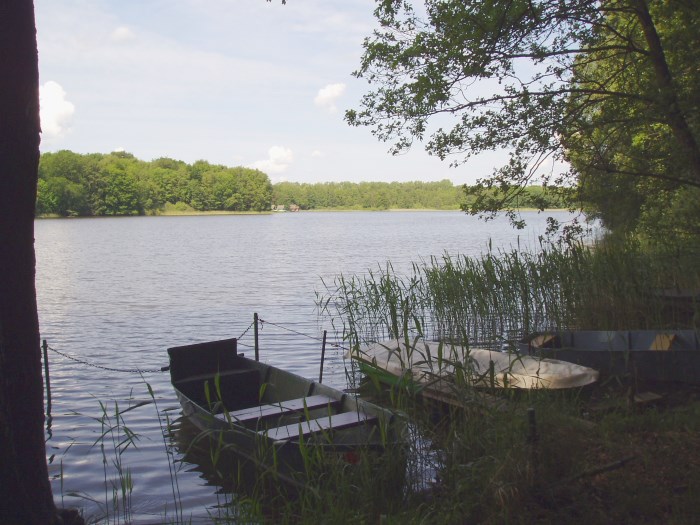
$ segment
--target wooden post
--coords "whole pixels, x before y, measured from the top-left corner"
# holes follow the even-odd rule
[[[254,313],[254,342],[255,360],[259,362],[259,348],[258,327],[258,312]]]
[[[319,383],[322,383],[325,354],[325,353],[327,334],[327,330],[324,330],[323,335],[322,343],[321,360],[320,364]]]
[[[529,456],[531,481],[535,485],[541,483],[540,474],[540,462],[538,442],[539,438],[537,428],[535,407],[531,407],[527,409],[528,430],[527,439],[527,445]]]
[[[536,420],[536,416],[535,409],[531,407],[527,409],[528,423],[528,443],[535,444],[538,440],[538,436]]]
[[[42,347],[43,352],[44,366],[45,384],[47,397],[46,410],[46,414],[50,416],[51,410],[51,402],[50,379],[49,373],[48,352],[48,345],[46,340],[43,340]]]

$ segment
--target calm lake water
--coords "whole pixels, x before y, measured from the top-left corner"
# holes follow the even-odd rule
[[[317,378],[322,330],[332,328],[319,321],[315,305],[316,295],[340,273],[347,275],[362,273],[391,261],[396,271],[408,271],[413,263],[443,253],[477,255],[487,250],[490,238],[493,247],[534,246],[537,235],[545,230],[545,216],[527,212],[528,230],[518,232],[510,228],[503,217],[487,223],[458,212],[369,212],[299,213],[264,215],[112,218],[36,221],[37,287],[42,337],[54,351],[49,352],[52,401],[51,425],[47,432],[47,448],[54,493],[60,505],[81,507],[88,518],[116,523],[125,520],[124,514],[112,506],[112,490],[105,491],[105,480],[118,480],[110,445],[123,437],[110,432],[105,436],[106,468],[98,440],[104,429],[99,421],[103,403],[113,424],[116,402],[121,410],[150,399],[147,383],[152,387],[157,405],[149,403],[126,412],[123,422],[139,436],[138,442],[121,456],[123,466],[130,469],[134,483],[129,519],[134,523],[159,523],[177,519],[179,512],[196,524],[210,522],[209,516],[221,514],[218,506],[236,498],[209,479],[201,466],[182,457],[191,428],[180,419],[179,407],[166,372],[115,372],[104,368],[154,370],[167,365],[166,347],[242,335],[250,325],[255,311],[266,321],[261,332],[261,359],[307,377]],[[341,388],[346,387],[342,350],[328,350],[323,381]],[[175,437],[163,433],[166,418],[175,423]],[[252,344],[252,330],[241,339],[242,345]],[[570,216],[564,211],[550,214],[563,221]]]

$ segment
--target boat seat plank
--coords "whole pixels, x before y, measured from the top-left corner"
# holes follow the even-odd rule
[[[321,408],[328,406],[332,406],[339,401],[326,395],[314,395],[295,399],[282,401],[278,403],[255,406],[235,411],[231,411],[228,413],[231,420],[240,423],[244,423],[272,417],[279,416],[290,413]],[[227,419],[225,414],[218,414],[216,417],[223,420]]]
[[[369,423],[374,421],[377,418],[361,412],[350,411],[319,418],[309,420],[269,429],[258,432],[259,434],[264,435],[275,441],[280,441],[297,438],[301,436],[308,436],[317,432],[336,430]]]
[[[173,382],[177,385],[192,383],[204,383],[204,381],[209,381],[213,385],[217,376],[222,379],[225,378],[238,376],[255,377],[259,376],[259,372],[252,369],[237,369],[233,370],[227,370],[214,373],[210,372],[182,378]]]

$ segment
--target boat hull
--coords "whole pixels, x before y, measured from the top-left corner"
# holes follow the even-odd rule
[[[594,369],[550,359],[540,360],[532,357],[447,344],[417,339],[412,341],[387,340],[371,344],[351,354],[352,359],[358,363],[361,371],[373,379],[388,385],[403,387],[425,396],[448,402],[452,399],[459,399],[466,387],[487,388],[555,389],[582,387],[597,380],[599,374]]]
[[[561,359],[599,370],[602,376],[632,377],[639,380],[700,384],[700,348],[698,332],[693,330],[672,330],[666,331],[646,330],[634,331],[569,331],[538,333],[532,334],[520,341],[518,347],[523,354],[545,358]]]
[[[388,410],[346,394],[338,390],[237,354],[236,339],[169,348],[172,383],[185,415],[202,431],[236,454],[268,469],[284,481],[297,482],[311,462],[322,458],[355,458],[363,451],[373,454],[402,441],[401,421]]]

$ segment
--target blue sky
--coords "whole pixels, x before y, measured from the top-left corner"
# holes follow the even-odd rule
[[[190,162],[201,159],[226,165],[256,167],[267,173],[274,183],[283,180],[298,182],[439,180],[447,178],[459,184],[487,175],[499,160],[496,154],[479,157],[457,169],[427,155],[419,144],[409,153],[395,158],[387,152],[389,145],[378,142],[366,128],[350,128],[343,120],[344,109],[355,107],[370,86],[350,74],[359,66],[363,39],[374,29],[373,0],[289,0],[287,4],[254,0],[35,0],[39,49],[42,116],[42,151],[69,149],[81,153],[125,150],[145,160],[166,156]]]

